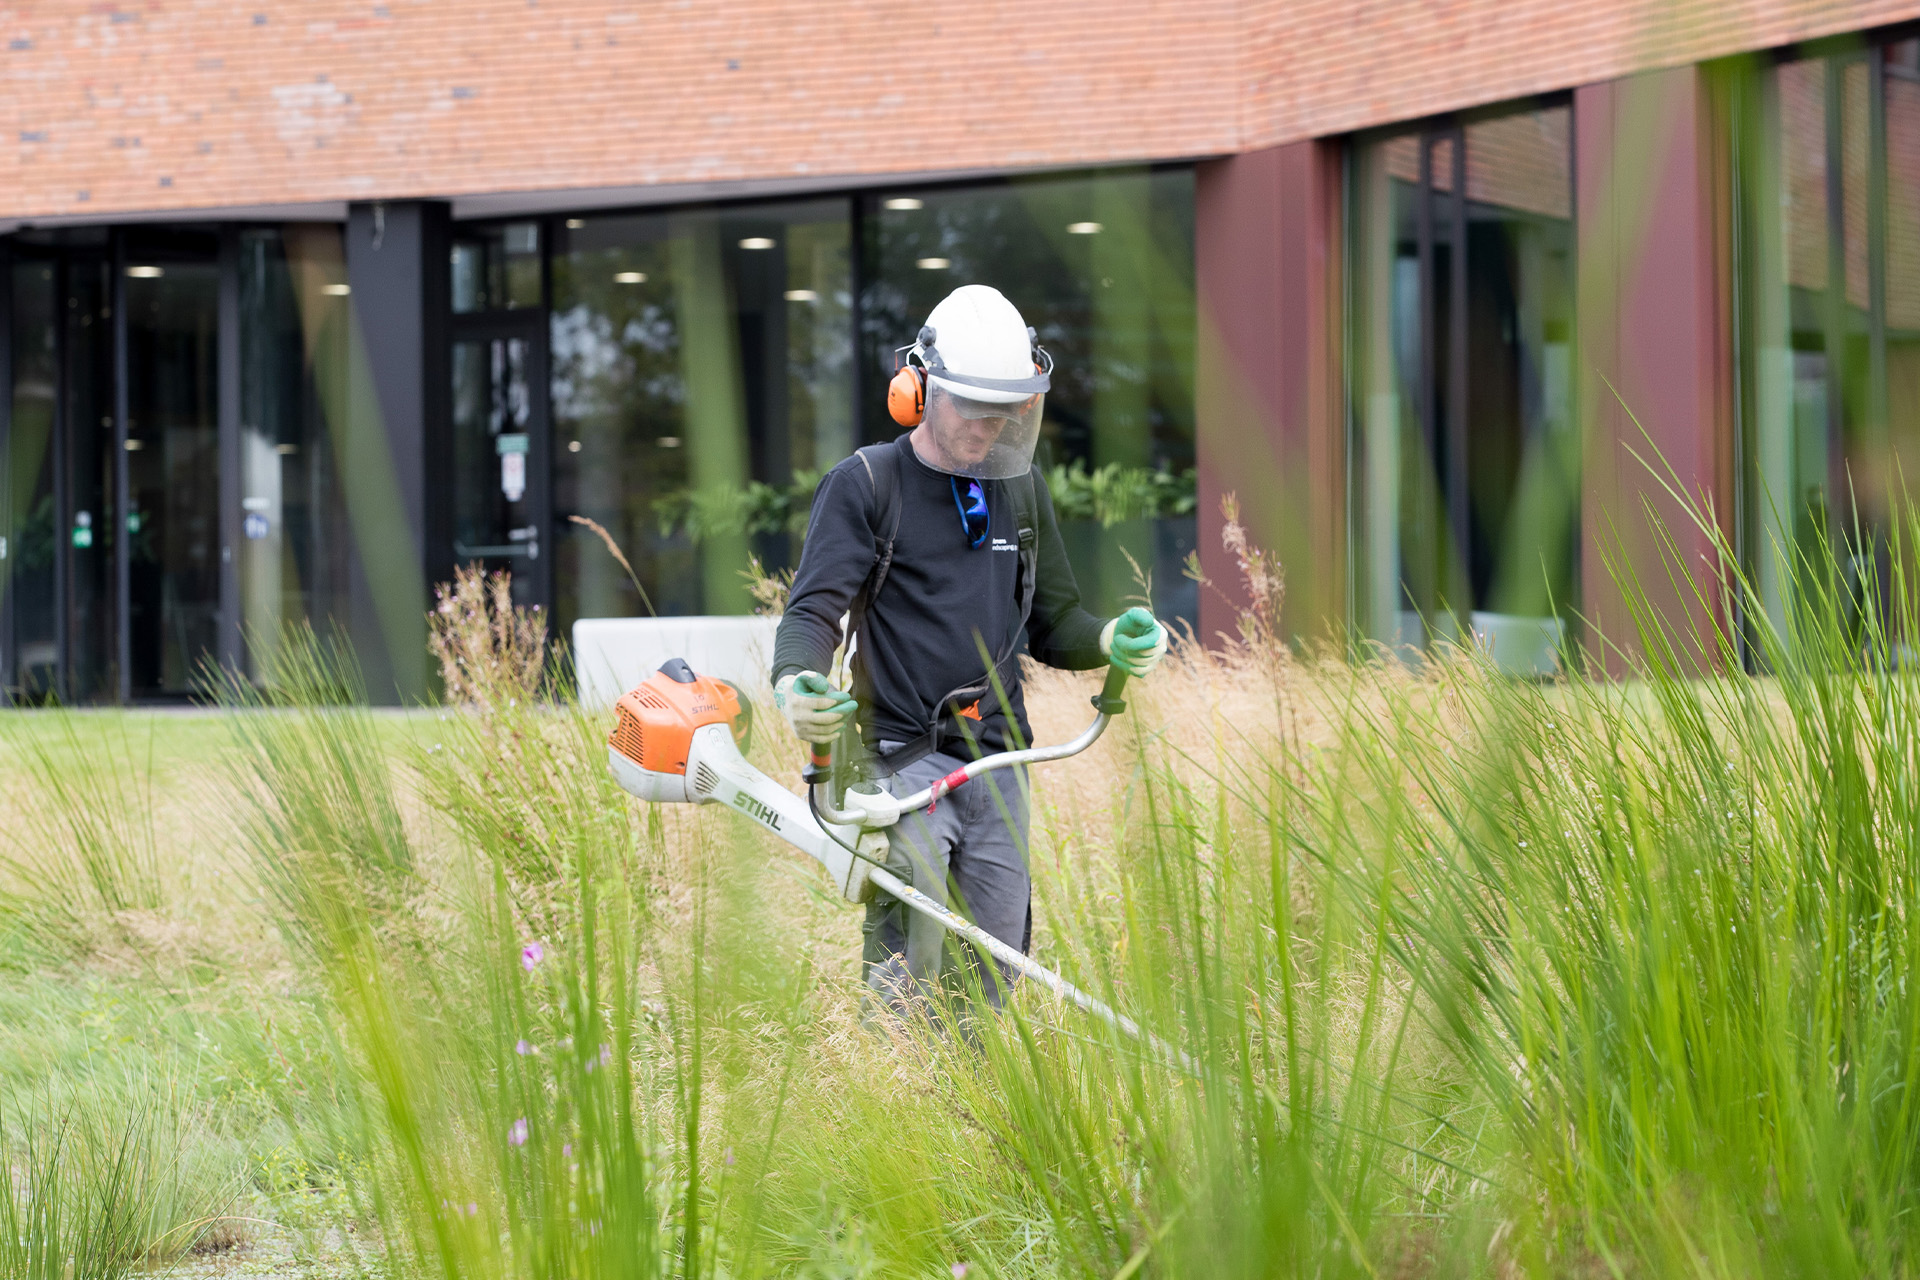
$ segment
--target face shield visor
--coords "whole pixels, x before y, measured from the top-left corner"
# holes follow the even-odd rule
[[[922,458],[930,465],[947,473],[984,480],[1009,479],[1024,475],[1031,469],[1042,417],[1045,393],[1040,390],[1008,399],[1006,392],[950,387],[937,375],[929,379],[925,417],[935,456]]]

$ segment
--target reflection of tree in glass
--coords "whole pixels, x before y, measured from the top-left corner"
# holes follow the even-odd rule
[[[894,349],[913,340],[929,311],[955,287],[973,282],[997,287],[1013,301],[1056,361],[1036,461],[1044,469],[1080,464],[1083,481],[1066,480],[1063,534],[1083,598],[1109,608],[1137,591],[1134,564],[1155,567],[1156,606],[1170,616],[1189,616],[1198,601],[1177,566],[1192,545],[1192,508],[1146,498],[1156,474],[1180,477],[1194,467],[1194,328],[1193,185],[1190,171],[1141,172],[1136,170],[915,193],[916,208],[889,208],[885,197],[868,203],[864,224],[861,356],[870,411],[863,421],[869,438],[889,438],[896,429],[878,408],[876,393],[892,373]],[[1100,500],[1093,499],[1094,476],[1100,476]]]
[[[927,312],[952,289],[966,283],[990,284],[1008,295],[1056,359],[1042,437],[1042,459],[1053,462],[1116,460],[1183,467],[1193,462],[1192,373],[1193,284],[1191,175],[1179,173],[1121,174],[922,193],[921,209],[895,211],[875,206],[865,247],[868,283],[862,297],[863,356],[869,363],[869,386],[883,386],[897,347],[911,341]],[[1145,434],[1145,447],[1125,458],[1107,456],[1114,436]],[[930,270],[917,264],[941,258],[950,265]],[[882,421],[872,435],[890,435],[890,424]]]
[[[688,583],[692,552],[683,539],[662,538],[652,514],[653,498],[686,484],[684,452],[660,444],[681,435],[685,398],[679,332],[670,279],[656,243],[560,254],[554,261],[555,305],[551,322],[551,401],[556,439],[580,446],[557,451],[557,515],[584,514],[607,526],[632,557],[636,571],[663,612],[689,612],[699,608],[697,584]],[[559,577],[559,617],[629,614],[644,607],[624,575],[613,571],[572,533],[563,549],[563,570]]]

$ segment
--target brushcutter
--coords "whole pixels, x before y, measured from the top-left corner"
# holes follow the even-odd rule
[[[1172,1061],[1188,1062],[1126,1017],[908,884],[884,866],[888,846],[887,829],[915,809],[930,812],[947,795],[989,771],[1065,759],[1085,751],[1101,737],[1112,717],[1123,712],[1126,672],[1110,668],[1100,694],[1091,699],[1097,713],[1087,729],[1068,743],[984,755],[910,795],[895,797],[870,781],[860,781],[848,758],[852,735],[829,747],[815,746],[803,776],[808,794],[798,796],[748,763],[741,750],[750,729],[750,706],[739,690],[727,681],[696,674],[682,658],[671,659],[615,703],[616,722],[609,739],[609,768],[624,790],[646,801],[727,805],[821,863],[845,900],[861,904],[882,891],[1130,1036],[1146,1040]]]

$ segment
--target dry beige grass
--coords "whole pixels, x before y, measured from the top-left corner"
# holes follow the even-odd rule
[[[1041,903],[1062,903],[1065,885],[1081,896],[1110,892],[1121,870],[1114,860],[1125,842],[1115,824],[1140,820],[1140,770],[1147,766],[1191,789],[1194,809],[1212,811],[1221,785],[1251,782],[1271,761],[1335,747],[1342,728],[1338,699],[1361,696],[1380,702],[1380,682],[1413,681],[1411,676],[1376,671],[1358,694],[1349,669],[1182,645],[1150,679],[1129,685],[1129,710],[1094,748],[1077,758],[1033,770],[1033,860]],[[224,758],[232,745],[218,715],[142,713],[18,717],[10,724],[0,756],[0,803],[17,816],[50,805],[35,791],[30,759],[37,748],[56,761],[75,747],[146,764],[152,840],[158,853],[164,897],[150,909],[88,916],[87,963],[124,975],[144,974],[165,981],[184,972],[217,970],[268,991],[287,992],[295,980],[283,945],[265,911],[240,835],[239,798]],[[756,910],[796,947],[823,981],[840,985],[857,971],[860,911],[833,898],[806,858],[722,812],[668,808],[659,814],[666,836],[659,921],[666,938],[684,932],[717,851],[746,843],[757,866]],[[428,893],[450,892],[472,854],[420,798],[415,771],[416,754],[434,748],[436,719],[475,713],[450,711],[380,715],[381,734]],[[1058,742],[1081,731],[1099,675],[1029,667],[1024,681],[1035,741]],[[51,828],[15,820],[3,845],[13,867],[0,869],[0,886],[19,894],[35,867],[45,868],[73,851],[31,842]],[[755,763],[796,790],[801,749],[771,707],[761,707]],[[1040,913],[1036,947],[1051,954],[1059,924]],[[1260,818],[1232,801],[1226,810],[1251,839]],[[583,770],[603,767],[591,756],[576,761]]]

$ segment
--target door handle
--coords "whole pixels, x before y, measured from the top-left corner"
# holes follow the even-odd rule
[[[497,558],[520,557],[538,559],[538,542],[534,540],[516,543],[471,545],[455,539],[453,545],[457,558]]]

